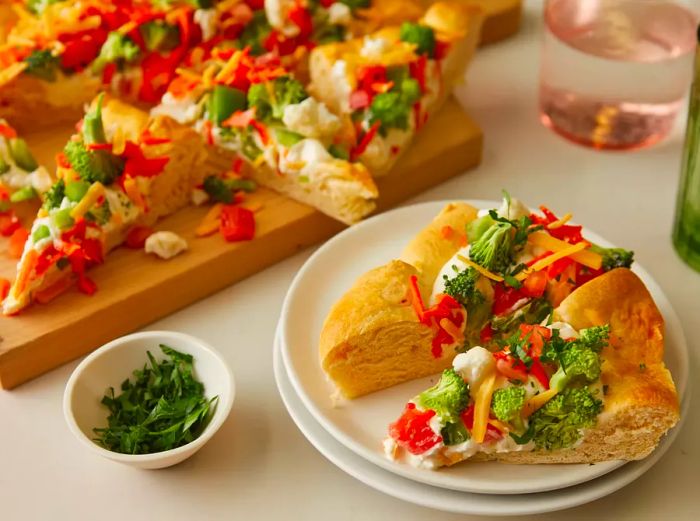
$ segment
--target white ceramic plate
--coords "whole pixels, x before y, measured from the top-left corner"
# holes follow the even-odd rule
[[[359,275],[398,256],[405,246],[440,210],[448,202],[440,201],[405,207],[379,215],[344,231],[321,247],[306,263],[298,273],[285,299],[280,320],[281,351],[292,385],[310,413],[335,439],[366,460],[403,477],[434,486],[461,491],[494,494],[518,494],[539,492],[572,486],[606,474],[624,463],[617,461],[588,465],[562,465],[550,466],[471,463],[434,471],[419,469],[387,459],[383,453],[381,443],[386,434],[388,424],[400,414],[407,400],[432,383],[435,377],[413,381],[335,406],[329,398],[333,390],[320,366],[318,355],[318,340],[324,318],[332,305],[352,284]],[[680,396],[684,395],[688,377],[688,352],[678,318],[664,294],[646,271],[636,265],[634,270],[645,282],[666,320],[666,362],[674,377]],[[479,208],[496,208],[500,203],[488,201],[467,201]],[[611,245],[589,230],[584,230],[586,238],[605,246]]]
[[[282,355],[279,338],[274,347],[273,362],[276,383],[284,403],[294,422],[313,446],[330,461],[348,474],[374,489],[396,498],[425,507],[461,514],[478,515],[530,515],[566,509],[585,504],[615,492],[638,478],[655,464],[671,445],[688,413],[690,398],[688,389],[681,405],[682,422],[666,436],[654,453],[644,460],[630,463],[606,475],[578,485],[554,491],[525,494],[497,495],[468,493],[430,486],[397,476],[361,458],[336,441],[312,416],[298,396],[289,379]],[[493,462],[492,466],[502,466]]]

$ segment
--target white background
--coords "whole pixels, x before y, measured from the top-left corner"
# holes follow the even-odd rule
[[[287,415],[275,387],[271,365],[274,330],[285,292],[297,270],[312,251],[308,250],[153,325],[151,329],[173,329],[199,336],[221,350],[236,374],[238,393],[230,418],[200,454],[178,466],[164,471],[139,471],[104,460],[85,450],[70,434],[62,418],[61,401],[64,386],[75,362],[9,392],[0,392],[0,518],[7,519],[191,520],[196,519],[302,519],[327,521],[393,519],[404,521],[470,519],[415,507],[372,490],[334,467],[309,445]],[[652,149],[630,153],[602,153],[571,145],[538,124],[536,99],[541,21],[539,5],[529,5],[520,35],[480,51],[469,73],[469,85],[459,93],[474,118],[483,126],[486,137],[483,165],[414,199],[420,201],[454,198],[496,199],[502,186],[534,207],[544,202],[561,213],[571,211],[578,220],[616,244],[635,250],[637,259],[661,285],[680,316],[692,351],[691,377],[698,374],[700,276],[682,263],[671,248],[670,233],[679,171],[683,121],[679,122],[672,137]],[[578,519],[618,520],[697,519],[700,511],[700,415],[694,413],[665,457],[647,475],[610,497],[561,513],[526,518],[535,520]]]

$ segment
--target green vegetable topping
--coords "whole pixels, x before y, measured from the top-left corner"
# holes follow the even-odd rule
[[[329,153],[335,158],[344,160],[348,161],[350,157],[349,151],[344,147],[340,145],[331,144],[328,149]]]
[[[513,231],[513,227],[510,223],[497,222],[487,229],[476,242],[472,243],[469,251],[470,259],[481,266],[493,272],[503,273],[507,270],[512,261]]]
[[[60,207],[61,204],[65,195],[65,183],[63,179],[60,179],[53,184],[44,194],[44,200],[43,207],[47,210]]]
[[[96,105],[94,110],[86,114],[83,121],[83,136],[86,144],[101,143],[107,143],[102,118],[102,106],[104,97],[104,93],[102,93],[98,96]]]
[[[290,147],[304,139],[304,136],[300,134],[290,130],[283,128],[275,128],[275,133],[278,143],[286,147]]]
[[[122,172],[124,168],[124,160],[105,150],[100,150],[88,151],[84,144],[78,141],[70,141],[63,150],[71,166],[79,175],[84,180],[90,183],[99,182],[105,185],[111,184]]]
[[[30,150],[25,140],[18,138],[13,138],[9,140],[9,153],[16,166],[28,172],[31,172],[37,169],[39,165]]]
[[[272,90],[274,94],[274,99],[270,99],[270,94],[267,87],[262,82],[251,86],[248,92],[248,106],[256,109],[256,119],[263,121],[275,120],[280,121],[284,113],[284,109],[286,106],[299,103],[308,97],[303,85],[298,81],[289,76],[283,76],[272,81]]]
[[[425,54],[430,58],[434,57],[436,42],[434,32],[432,28],[409,22],[405,22],[401,25],[400,32],[400,40],[404,42],[412,43],[416,45],[416,54]]]
[[[634,252],[620,248],[605,248],[592,244],[589,250],[599,254],[603,257],[602,267],[606,271],[616,268],[624,267],[625,268],[630,268],[634,259]]]
[[[467,384],[457,372],[453,369],[447,369],[442,374],[439,382],[434,386],[418,395],[417,402],[422,408],[434,410],[438,416],[445,421],[450,422],[458,422],[461,414],[467,406],[469,398],[469,389]]]
[[[233,202],[233,197],[235,192],[240,191],[251,192],[255,190],[257,186],[254,181],[246,179],[224,179],[214,176],[208,176],[204,181],[203,188],[214,201],[221,202],[228,204]]]
[[[79,202],[84,196],[87,192],[90,186],[88,182],[81,180],[73,181],[68,183],[65,188],[65,196],[72,202]]]
[[[162,20],[155,20],[142,24],[139,29],[147,50],[152,51],[167,52],[177,47],[180,43],[180,32],[177,26],[168,24]]]
[[[538,298],[530,301],[511,313],[492,317],[491,326],[492,330],[502,336],[508,336],[513,334],[517,331],[520,324],[539,324],[549,316],[553,309],[547,298]]]
[[[509,386],[495,391],[493,394],[491,408],[498,420],[516,424],[520,423],[520,414],[525,402],[525,389],[521,386]]]
[[[85,219],[91,221],[96,222],[101,225],[107,224],[111,218],[112,213],[109,205],[106,199],[101,205],[97,206],[93,206],[85,215]]]
[[[133,372],[134,378],[125,380],[121,385],[121,394],[115,396],[114,388],[109,388],[101,403],[109,409],[108,426],[103,428],[95,428],[96,442],[111,451],[128,454],[147,454],[173,449],[191,442],[200,435],[210,420],[218,397],[209,400],[205,397],[203,384],[194,377],[193,370],[193,357],[160,344],[166,359],[158,363],[150,352],[146,353],[151,364]]]
[[[596,398],[586,386],[581,388],[568,388],[558,394],[537,411],[530,418],[530,425],[533,431],[533,439],[537,447],[547,450],[552,450],[572,447],[581,437],[581,429],[594,426],[597,415],[602,411],[602,401]]]
[[[11,168],[10,164],[0,155],[0,175],[2,175],[8,172]]]
[[[469,243],[472,244],[480,239],[481,237],[495,222],[490,215],[485,215],[474,220],[467,224],[466,231],[467,238]]]
[[[238,110],[244,110],[246,107],[246,94],[242,91],[236,88],[222,85],[216,85],[212,91],[208,99],[207,106],[208,119],[218,126],[233,113]]]
[[[371,0],[340,0],[340,3],[347,5],[351,11],[362,8],[366,8],[370,6]]]
[[[12,203],[16,203],[32,199],[39,196],[35,189],[31,186],[26,186],[16,191],[10,196],[10,200]]]
[[[99,73],[110,63],[115,63],[122,64],[131,63],[139,57],[141,50],[137,44],[128,36],[115,31],[108,34],[108,36],[101,48],[99,54],[92,64],[92,68],[93,72]]]
[[[74,223],[74,219],[70,216],[71,208],[63,208],[51,214],[51,218],[54,224],[58,229],[63,230],[68,229],[72,227]]]
[[[468,268],[458,273],[452,278],[448,278],[447,274],[442,276],[445,282],[444,293],[451,296],[461,304],[466,307],[476,301],[483,301],[484,297],[476,288],[476,284],[480,277],[479,272],[472,267]],[[457,266],[452,266],[452,270],[457,270]]]
[[[27,65],[24,71],[26,73],[40,78],[44,80],[52,82],[56,80],[56,74],[60,62],[58,58],[51,53],[51,50],[34,50],[24,61]]]
[[[385,136],[389,129],[394,128],[405,130],[408,128],[409,118],[413,104],[420,98],[421,94],[420,86],[416,80],[411,78],[407,78],[402,80],[399,84],[387,92],[378,94],[373,98],[369,108],[369,117],[368,122],[372,125],[377,122],[381,123],[380,132]]]
[[[606,325],[590,329],[594,331],[582,330],[580,338],[572,341],[566,342],[559,337],[558,332],[547,342],[543,349],[542,361],[559,361],[560,367],[550,380],[550,387],[560,391],[573,381],[588,383],[595,381],[600,376],[601,366],[599,355],[600,350],[607,344],[609,330]]]
[[[267,51],[263,45],[264,40],[268,37],[272,29],[269,23],[264,9],[254,10],[252,19],[246,24],[239,37],[240,48],[250,47],[251,54],[255,56],[263,54]]]
[[[443,439],[443,443],[448,446],[454,445],[465,442],[470,438],[469,433],[461,419],[456,422],[448,423],[441,429],[441,435]]]
[[[33,233],[32,236],[33,242],[36,243],[45,238],[50,237],[50,230],[48,226],[44,225],[40,225]]]

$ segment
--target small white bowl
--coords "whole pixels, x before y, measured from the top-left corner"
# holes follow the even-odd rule
[[[232,407],[235,391],[233,374],[220,354],[206,343],[196,338],[182,333],[163,331],[148,331],[125,336],[108,343],[87,356],[76,368],[69,379],[65,389],[63,403],[64,415],[70,429],[80,442],[94,452],[106,458],[135,467],[146,469],[164,468],[179,463],[194,454],[209,440],[225,421]],[[93,428],[106,426],[109,412],[100,402],[109,387],[114,387],[116,395],[120,392],[122,381],[132,377],[133,370],[142,368],[148,361],[146,352],[150,351],[158,362],[164,358],[158,344],[164,344],[176,350],[194,356],[194,376],[205,385],[205,395],[210,399],[218,395],[218,402],[212,418],[199,437],[187,444],[172,450],[149,454],[131,455],[109,451],[92,440],[95,436]]]

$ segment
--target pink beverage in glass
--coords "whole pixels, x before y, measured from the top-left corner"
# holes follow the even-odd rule
[[[544,14],[545,30],[540,83],[540,116],[543,123],[561,135],[575,142],[600,149],[629,149],[647,146],[659,141],[669,133],[691,79],[697,18],[690,10],[672,1],[654,0],[546,0]]]

